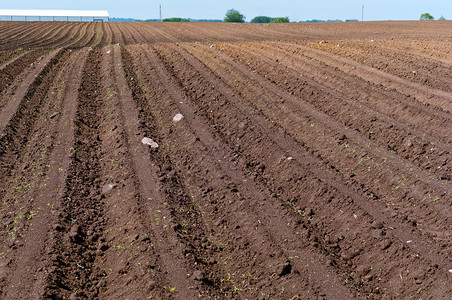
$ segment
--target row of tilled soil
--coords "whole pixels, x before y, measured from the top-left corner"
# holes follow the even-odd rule
[[[313,110],[306,120],[300,119],[302,115],[297,110],[297,118],[288,119],[295,107],[290,107],[288,103],[274,99],[270,89],[260,92],[252,89],[259,84],[248,80],[252,75],[243,77],[243,85],[237,85],[240,81],[238,70],[226,70],[222,73],[219,66],[214,63],[222,64],[218,57],[206,54],[200,63],[183,52],[176,51],[165,61],[171,66],[182,55],[185,66],[174,70],[174,76],[187,78],[183,85],[186,89],[195,94],[194,99],[207,99],[199,105],[212,120],[214,126],[231,139],[230,143],[236,144],[237,152],[244,153],[252,158],[252,153],[257,153],[255,158],[245,163],[260,171],[270,187],[277,187],[274,192],[281,196],[285,196],[284,200],[294,206],[296,211],[303,212],[307,203],[298,203],[306,193],[306,188],[300,190],[298,195],[293,191],[294,183],[286,184],[298,177],[295,187],[303,183],[301,174],[287,174],[287,166],[281,164],[285,156],[308,164],[311,172],[319,167],[310,164],[315,162],[319,165],[326,164],[325,171],[315,172],[314,176],[331,184],[326,190],[342,189],[348,198],[351,189],[357,189],[359,193],[354,195],[359,208],[387,226],[389,230],[378,228],[374,233],[383,237],[391,231],[398,240],[407,240],[414,251],[421,251],[433,260],[439,259],[447,266],[447,254],[450,247],[446,237],[439,233],[447,232],[447,205],[449,197],[447,189],[442,186],[448,182],[438,182],[442,203],[433,203],[438,200],[431,199],[428,204],[424,204],[425,199],[418,195],[417,199],[406,195],[407,191],[399,191],[400,186],[385,189],[384,173],[401,173],[389,163],[386,167],[380,167],[383,173],[366,174],[361,177],[352,173],[353,180],[343,179],[338,176],[332,181],[327,169],[332,169],[336,173],[342,173],[337,164],[353,164],[352,160],[344,155],[351,144],[344,149],[333,150],[337,145],[346,144],[340,140],[348,139],[347,135],[338,132],[340,128],[327,129],[323,128],[316,133],[316,126],[322,126],[322,121]],[[304,148],[312,159],[300,158],[289,150]],[[331,226],[346,232],[349,224],[339,229],[336,225],[342,223],[347,219],[339,215],[337,219],[331,221]],[[356,225],[362,229],[364,233],[353,236],[353,231],[349,233],[352,237],[352,244],[356,244],[355,238],[365,236],[364,232],[372,232],[370,228]],[[410,227],[422,222],[413,220],[422,219],[426,227],[415,231]],[[434,256],[430,247],[422,247],[423,244],[435,244],[439,238],[443,241],[435,247]],[[220,95],[210,94],[208,87],[217,90],[227,100],[221,101]],[[362,198],[363,193],[378,201],[372,204]],[[208,77],[208,83],[198,89],[201,77]],[[367,153],[366,158],[375,164],[376,159]],[[410,239],[405,234],[412,231],[416,238]],[[371,178],[381,184],[371,186]],[[410,183],[424,186],[413,178]],[[426,231],[431,231],[432,237],[424,237]],[[248,105],[237,105],[242,98]],[[226,116],[234,111],[234,105],[237,111],[236,115]],[[323,218],[316,218],[321,224],[325,225]],[[272,101],[279,103],[273,107],[268,104]],[[371,165],[366,165],[365,171],[370,172]],[[418,211],[412,204],[424,207]],[[443,216],[436,217],[438,211],[444,212]],[[277,152],[278,147],[282,148],[281,155]],[[443,268],[443,276],[447,275],[447,270]],[[430,212],[423,212],[430,205]],[[339,254],[346,251],[339,247]],[[367,251],[361,251],[364,256],[368,255]],[[257,134],[259,128],[265,133]],[[388,178],[388,187],[393,182]],[[322,143],[322,139],[326,139],[329,143]],[[282,112],[286,105],[290,108]],[[247,118],[255,118],[250,123]],[[303,131],[303,126],[311,128]],[[332,132],[332,136],[328,137],[328,131]],[[419,241],[418,245],[414,246],[415,240]],[[238,143],[243,139],[246,144]],[[219,99],[213,102],[208,99]],[[351,212],[356,205],[351,206]],[[327,214],[327,220],[332,218]],[[432,222],[432,216],[437,218]],[[195,70],[201,72],[196,75]],[[437,206],[435,211],[432,206]]]
[[[434,138],[429,144],[422,134],[416,138],[415,134],[421,132],[413,130],[380,112],[370,110],[366,98],[364,104],[350,94],[340,85],[328,83],[322,84],[322,75],[310,75],[306,66],[294,72],[295,61],[280,62],[244,53],[242,48],[233,54],[244,63],[253,67],[258,75],[249,72],[243,75],[243,80],[255,76],[256,82],[248,85],[251,89],[267,78],[282,87],[279,100],[267,92],[261,93],[275,102],[274,106],[262,97],[258,97],[252,102],[261,101],[259,108],[268,116],[274,116],[273,121],[294,129],[287,129],[312,151],[327,161],[343,175],[366,185],[381,201],[413,210],[412,204],[434,207],[440,211],[447,210],[448,203],[447,198],[450,187],[450,151],[447,150],[450,144]],[[237,81],[238,71],[222,65],[236,78],[230,80],[232,84]],[[432,211],[426,212],[423,224],[430,224]],[[431,223],[435,227],[442,223],[447,228],[447,223],[437,220]],[[438,193],[429,201],[429,193],[434,190]],[[356,85],[359,78],[349,78]],[[318,81],[311,81],[310,76],[318,77]],[[214,60],[220,65],[220,54]],[[441,199],[442,204],[429,204]],[[289,71],[287,66],[279,66],[285,63],[290,66]],[[219,74],[225,81],[226,76]],[[211,67],[217,71],[219,67]],[[359,90],[365,91],[365,86]],[[443,218],[448,218],[446,213]],[[338,92],[344,89],[344,93]],[[362,131],[367,128],[367,132]]]
[[[1,95],[11,100],[1,109],[2,124],[1,141],[1,188],[0,193],[2,200],[1,210],[2,214],[1,248],[2,258],[1,287],[2,297],[13,299],[42,297],[41,287],[44,283],[47,270],[42,268],[52,255],[50,247],[53,243],[53,221],[55,217],[55,208],[62,200],[62,192],[65,179],[63,169],[66,164],[63,153],[72,147],[72,142],[61,138],[71,133],[72,123],[69,117],[66,104],[68,85],[71,84],[72,93],[76,79],[69,72],[74,61],[78,63],[79,73],[84,65],[78,57],[78,53],[62,49],[41,60],[40,67],[34,70],[25,70],[25,80],[18,79],[21,83],[13,92],[17,99],[8,94]],[[16,284],[24,279],[25,284],[19,288]]]
[[[450,105],[445,109],[451,110],[450,104],[451,100],[450,96],[447,92],[452,89],[452,77],[451,64],[407,53],[399,50],[387,49],[381,46],[374,45],[373,41],[354,41],[350,43],[341,41],[331,41],[318,44],[308,43],[309,47],[320,49],[339,56],[349,58],[362,65],[381,71],[381,75],[391,76],[392,75],[399,79],[403,79],[402,83],[407,86],[419,89],[428,94],[429,102],[435,103],[433,98],[445,98],[444,102]],[[395,81],[392,77],[388,77],[388,80]]]
[[[172,24],[162,24],[149,31],[144,24],[77,24],[85,29],[74,40],[63,38],[56,43],[65,47],[48,50],[14,50],[1,52],[0,107],[0,298],[157,298],[168,299],[223,298],[300,299],[379,298],[447,298],[452,267],[450,257],[450,173],[452,169],[448,81],[441,75],[448,70],[446,61],[412,51],[408,56],[380,41],[375,47],[364,40],[346,42],[338,47],[335,41],[294,41],[226,43],[156,43],[161,37],[176,42],[182,37],[167,33]],[[181,36],[198,26],[200,38],[208,36],[209,28],[189,23],[181,27]],[[63,26],[47,32],[43,45],[72,28]],[[413,80],[407,69],[417,69],[421,80]],[[272,27],[254,34],[262,40]],[[240,37],[254,39],[240,26]],[[435,70],[428,72],[426,66],[434,60]],[[226,32],[235,26],[220,28]],[[414,45],[406,38],[406,47]]]
[[[444,37],[446,38],[436,39],[429,38],[419,39],[404,39],[402,43],[398,41],[385,39],[377,42],[385,48],[393,49],[437,60],[445,63],[452,64],[452,44],[451,37]]]
[[[166,45],[158,49],[143,47],[130,49],[130,55],[135,59],[134,66],[140,71],[130,81],[136,81],[140,90],[136,93],[149,102],[148,111],[153,112],[159,134],[156,140],[162,144],[161,152],[173,163],[168,176],[175,177],[181,186],[178,201],[169,204],[173,212],[178,236],[187,242],[187,254],[195,260],[196,270],[192,270],[197,279],[204,282],[222,296],[275,298],[283,296],[317,297],[321,295],[333,295],[337,289],[351,296],[351,292],[343,286],[321,251],[311,246],[309,240],[299,239],[298,235],[307,236],[309,231],[299,222],[299,215],[291,215],[292,209],[281,203],[270,189],[258,179],[257,174],[240,164],[241,156],[215,128],[206,115],[200,111],[198,99],[187,93],[181,83],[160,55]],[[170,121],[179,112],[186,117],[175,125]],[[152,61],[152,71],[139,67],[145,61]],[[198,216],[199,221],[194,223],[193,216]],[[187,199],[187,205],[181,199]],[[206,89],[201,84],[199,88]]]
[[[402,38],[415,36],[424,40],[427,46],[420,47],[414,43],[412,39],[407,40],[414,49],[416,54],[428,55],[450,63],[450,48],[447,42],[450,38],[451,22],[388,22],[365,22],[310,24],[245,24],[211,23],[176,23],[137,22],[121,23],[110,22],[104,23],[59,22],[8,22],[2,21],[0,25],[0,50],[13,50],[19,48],[69,47],[74,48],[94,46],[105,46],[111,44],[118,44],[122,45],[146,43],[171,42],[180,42],[274,40],[301,40],[324,39],[330,40],[338,37],[368,39],[375,40],[394,36]],[[439,48],[432,46],[429,37],[433,30],[438,38],[443,38],[444,45]],[[393,69],[393,71],[403,72],[403,69]],[[378,64],[378,57],[373,57]],[[393,49],[401,45],[396,44]],[[402,49],[405,54],[407,49]]]

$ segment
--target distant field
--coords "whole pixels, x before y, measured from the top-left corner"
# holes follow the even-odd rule
[[[336,39],[359,38],[400,38],[404,37],[421,38],[452,38],[451,31],[451,22],[447,21],[423,22],[408,22],[404,21],[392,22],[356,22],[312,24],[295,23],[287,24],[243,24],[221,23],[176,23],[135,22],[119,23],[115,22],[105,23],[51,22],[10,22],[0,21],[0,50],[11,50],[18,47],[47,48],[67,47],[74,48],[93,46],[103,46],[114,44],[126,45],[140,43],[215,41],[285,40],[296,39]]]
[[[452,21],[434,22],[370,22],[315,24],[119,23],[0,22],[0,264],[0,299],[7,299],[330,299],[448,299],[452,293],[452,193]]]

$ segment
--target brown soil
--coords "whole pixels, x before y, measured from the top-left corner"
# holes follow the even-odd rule
[[[134,23],[0,22],[0,69],[0,299],[360,299],[448,299],[452,291],[451,195],[452,187],[452,72],[452,22],[379,22],[324,24],[274,24]],[[142,143],[146,137],[158,143],[158,149]],[[172,120],[178,114],[183,114],[182,120]]]

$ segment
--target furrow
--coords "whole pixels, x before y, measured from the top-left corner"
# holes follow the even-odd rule
[[[328,53],[328,55],[325,51],[309,47],[307,50],[311,51],[320,55],[327,55],[331,61],[335,61],[339,65],[344,65],[353,67],[355,71],[351,71],[351,74],[357,74],[364,79],[377,84],[381,84],[388,88],[392,88],[408,96],[416,97],[415,99],[425,104],[440,108],[448,113],[452,112],[452,96],[450,92],[441,90],[418,83],[412,80],[405,79],[396,75],[379,70],[377,66],[370,64],[364,64],[352,60],[346,56],[344,57],[336,54]],[[304,48],[304,46],[299,46],[300,48]]]
[[[91,23],[85,23],[83,24],[77,24],[76,27],[78,33],[76,37],[72,36],[70,38],[68,41],[68,45],[65,46],[68,48],[77,48],[81,47],[81,41],[86,38],[87,33],[87,29],[90,24]]]
[[[11,51],[2,51],[1,55],[0,56],[0,63],[1,63],[0,67],[0,71],[3,71],[9,65],[29,52],[30,51],[26,51],[20,50],[21,51],[13,50]]]
[[[382,86],[377,86],[355,75],[349,74],[347,69],[339,69],[335,64],[330,62],[326,57],[321,58],[316,54],[311,53],[305,49],[301,50],[297,47],[295,49],[288,45],[283,48],[274,44],[268,49],[272,49],[271,58],[281,60],[281,62],[300,72],[306,72],[306,75],[311,77],[321,84],[336,90],[353,101],[348,101],[348,105],[357,106],[357,109],[365,110],[366,107],[372,107],[374,111],[371,111],[375,116],[384,118],[383,120],[388,123],[396,123],[398,127],[413,132],[419,137],[424,139],[425,127],[426,124],[433,129],[428,132],[428,134],[438,138],[431,141],[441,145],[441,140],[450,136],[450,130],[442,129],[440,125],[450,121],[449,114],[430,108],[412,99],[394,91],[390,91]],[[350,88],[350,82],[353,82],[353,89]],[[402,125],[410,123],[410,127]],[[260,49],[256,51],[263,55]],[[324,71],[318,72],[319,68]]]
[[[414,55],[404,52],[387,49],[383,47],[377,42],[353,41],[352,45],[348,42],[342,45],[341,51],[347,56],[351,56],[355,60],[383,71],[422,85],[444,91],[450,91],[452,88],[452,79],[451,64],[440,63],[436,61]],[[389,59],[391,63],[386,63]]]
[[[126,45],[131,44],[136,44],[137,42],[136,37],[132,34],[127,25],[125,26],[118,26],[118,29],[121,33],[124,39],[124,42]]]
[[[74,31],[74,24],[72,23],[67,23],[60,27],[59,30],[55,31],[55,33],[48,38],[44,40],[43,40],[37,45],[33,47],[35,48],[44,48],[61,47],[68,38],[72,37],[75,32]]]
[[[41,37],[43,32],[47,32],[50,27],[53,25],[47,23],[42,25],[34,23],[31,27],[31,30],[25,31],[18,34],[14,38],[14,42],[20,44],[18,45],[25,44],[29,44],[37,41],[36,37]]]
[[[380,239],[381,235],[376,240],[371,236],[365,234],[373,230],[378,233],[382,232],[394,245],[393,251],[398,248],[409,253],[418,253],[424,260],[418,262],[414,268],[429,269],[430,264],[440,264],[444,267],[436,274],[443,281],[447,275],[446,269],[449,262],[445,256],[429,242],[429,246],[425,246],[423,239],[418,233],[412,231],[403,222],[395,221],[386,215],[389,208],[381,203],[372,201],[370,196],[359,187],[352,184],[345,184],[339,176],[330,171],[315,157],[305,152],[295,152],[290,149],[300,149],[301,144],[295,143],[290,137],[283,133],[274,125],[262,117],[262,113],[247,105],[242,104],[238,93],[225,86],[217,77],[209,75],[209,83],[199,86],[204,75],[195,73],[207,74],[211,73],[203,65],[183,52],[178,51],[190,66],[182,68],[176,68],[175,63],[177,55],[164,59],[175,76],[181,78],[184,88],[199,102],[203,112],[212,120],[214,126],[226,136],[239,153],[249,153],[248,160],[242,163],[260,172],[263,181],[277,194],[284,195],[283,199],[295,207],[295,211],[303,212],[305,208],[313,205],[312,201],[319,201],[318,206],[322,208],[321,201],[325,201],[325,206],[326,212],[319,211],[319,219],[315,222],[318,226],[332,217],[327,208],[332,205],[342,206],[341,213],[335,216],[334,223],[329,225],[329,230],[334,229],[333,235],[339,235],[341,228],[336,228],[336,224],[343,224],[343,229],[348,227],[347,220],[353,220],[352,214],[363,216],[365,220],[366,228],[359,226],[363,233],[347,234],[347,239],[355,239],[360,235],[368,242],[360,241],[365,249],[362,253],[380,251],[372,245]],[[356,250],[347,249],[347,241],[343,249],[330,246],[335,243],[328,238],[325,245],[325,236],[329,236],[328,231],[316,237],[325,248],[341,257],[336,263],[341,267],[346,266],[352,259],[362,260],[366,255],[353,255],[349,259],[347,252]],[[309,196],[296,194],[297,190],[303,190],[303,185],[312,185],[318,188]],[[296,164],[302,168],[304,175],[300,174],[300,169],[290,168],[288,173],[286,164],[281,164],[289,157],[293,158]],[[233,117],[234,123],[230,119],[223,124],[222,119],[234,111],[238,111]],[[296,179],[297,189],[292,188],[284,189],[283,186]],[[241,142],[244,140],[256,140],[255,150],[251,145]],[[395,279],[396,273],[385,268],[378,271],[384,273],[390,272]],[[367,293],[372,294],[375,282],[370,284]],[[333,200],[330,193],[324,193],[328,190],[335,190]],[[375,224],[381,224],[385,229],[381,231]],[[352,219],[344,218],[343,213],[349,214]],[[273,149],[271,154],[263,149]],[[209,98],[217,100],[204,100]],[[263,156],[265,152],[269,157]],[[325,189],[321,188],[325,183]],[[162,47],[159,52],[164,51]]]
[[[113,33],[110,26],[109,27],[109,23],[103,23],[103,29],[105,33],[104,34],[105,40],[104,44],[107,45],[111,45],[112,43],[113,37]]]
[[[385,157],[385,160],[389,159],[401,169],[412,170],[431,185],[439,187],[447,187],[448,179],[452,166],[446,162],[450,161],[449,144],[438,138],[425,137],[425,131],[422,135],[419,131],[401,125],[393,119],[387,118],[377,112],[369,111],[367,105],[356,105],[356,101],[347,99],[352,95],[342,94],[341,87],[324,83],[302,78],[310,77],[309,66],[300,65],[279,55],[277,59],[282,65],[290,65],[293,71],[284,76],[279,75],[284,71],[284,67],[280,67],[277,62],[272,64],[270,59],[265,59],[265,64],[273,65],[272,69],[268,68],[264,69],[273,71],[266,71],[253,62],[253,67],[284,89],[304,99],[311,104],[309,108],[312,112],[317,109],[334,118],[338,126],[343,128],[341,133],[353,137],[364,147],[369,147],[379,152],[378,156]],[[344,89],[348,89],[352,81],[354,86],[358,84],[353,78],[348,81],[341,82]],[[252,60],[256,61],[256,56],[251,53],[246,55],[247,59],[240,59],[245,63]],[[437,125],[444,124],[448,120],[438,120]],[[297,85],[304,85],[300,91],[293,87]],[[259,82],[266,82],[265,78],[261,77]],[[315,76],[316,81],[323,76]],[[295,104],[299,101],[292,97]],[[430,180],[436,174],[436,180]],[[361,110],[361,114],[354,113]],[[353,131],[349,130],[345,128],[355,129]],[[329,100],[334,96],[334,101]],[[425,152],[429,155],[422,156]],[[365,93],[363,97],[369,95]]]
[[[91,298],[96,297],[98,290],[95,290],[96,285],[101,278],[106,275],[93,266],[96,255],[97,243],[102,235],[104,223],[104,204],[102,200],[100,183],[101,167],[101,155],[100,128],[103,117],[103,102],[100,89],[100,70],[101,50],[95,49],[89,53],[84,67],[74,122],[74,137],[71,149],[71,161],[68,167],[63,196],[57,200],[61,208],[57,217],[58,230],[54,234],[54,247],[55,251],[51,257],[52,263],[52,268],[48,270],[47,283],[45,291],[45,298],[57,298],[80,297]]]
[[[91,237],[93,246],[96,250],[93,264],[98,274],[103,274],[101,278],[93,278],[90,289],[84,292],[102,298],[108,299],[112,298],[131,297],[139,299],[150,297],[165,297],[171,293],[162,287],[170,285],[166,278],[166,271],[160,262],[159,255],[154,248],[155,238],[151,231],[141,223],[142,216],[146,211],[142,212],[136,204],[139,200],[134,172],[130,162],[130,154],[131,150],[127,138],[127,132],[121,106],[121,100],[115,68],[120,68],[113,59],[114,49],[110,47],[102,48],[101,62],[99,68],[102,75],[101,94],[103,99],[102,118],[99,128],[99,138],[101,142],[100,172],[98,182],[102,190],[103,216],[103,224],[102,236]]]
[[[406,39],[406,40],[391,41],[385,40],[381,40],[377,41],[380,46],[388,49],[407,52],[423,57],[427,57],[443,63],[452,64],[452,47],[450,47],[451,39],[430,40],[426,41]]]
[[[178,186],[177,181],[168,184],[160,179],[162,170],[170,167],[160,155],[141,142],[142,138],[151,136],[156,139],[157,132],[150,131],[154,126],[152,117],[147,119],[148,124],[143,120],[136,102],[126,80],[125,73],[133,77],[122,68],[123,64],[119,47],[114,46],[111,51],[114,81],[117,83],[114,85],[117,102],[122,111],[121,119],[123,123],[125,141],[129,149],[125,152],[130,156],[129,167],[132,171],[129,177],[135,182],[136,194],[136,207],[139,213],[140,222],[153,242],[159,261],[159,267],[165,269],[167,273],[166,278],[167,282],[162,282],[158,287],[161,293],[165,292],[162,287],[167,286],[167,291],[172,289],[174,297],[186,299],[196,297],[199,293],[203,293],[204,289],[199,281],[194,280],[191,276],[193,273],[192,268],[198,263],[194,260],[190,260],[185,251],[187,247],[186,243],[180,239],[174,229],[177,222],[171,209],[174,202],[183,203],[187,201],[184,197],[184,189]],[[191,210],[192,221],[198,227],[202,226],[197,217],[198,212]],[[131,71],[126,66],[126,70]]]
[[[80,47],[91,47],[93,44],[93,42],[96,38],[95,25],[97,24],[93,23],[88,23],[88,24],[84,38],[83,38],[79,41],[77,46]]]
[[[28,24],[26,26],[25,24],[21,27],[19,27],[12,30],[7,35],[3,37],[3,41],[0,41],[0,45],[1,49],[4,49],[9,50],[14,49],[14,45],[10,44],[13,39],[16,43],[16,38],[19,39],[20,34],[25,34],[31,31],[36,31],[38,28],[33,27]]]
[[[6,105],[0,114],[0,158],[1,178],[0,182],[1,186],[0,193],[0,198],[5,192],[4,188],[6,183],[4,179],[11,175],[14,171],[14,166],[17,159],[21,156],[21,151],[27,142],[29,132],[33,127],[35,123],[44,102],[45,96],[55,76],[55,71],[59,66],[60,59],[64,61],[67,52],[63,50],[58,50],[47,56],[42,62],[42,68],[37,70],[29,81],[29,84],[24,84],[24,91],[15,95],[20,96],[19,101],[13,105]]]
[[[11,93],[12,90],[17,87],[20,81],[16,78],[23,78],[18,76],[22,74],[27,74],[33,70],[40,67],[35,65],[36,61],[40,64],[43,54],[47,54],[47,51],[29,51],[5,64],[4,68],[1,69],[2,73],[0,75],[0,109],[9,101],[10,101],[6,95]]]
[[[275,98],[267,95],[260,97],[254,97],[251,102],[259,103],[259,109],[264,110],[265,115],[274,115],[273,121],[283,125],[289,133],[330,164],[332,168],[339,171],[345,177],[364,185],[383,202],[389,203],[405,214],[417,210],[418,205],[423,207],[424,217],[418,216],[417,222],[425,224],[425,229],[432,232],[434,237],[441,226],[447,228],[448,212],[443,216],[430,217],[438,211],[444,211],[450,197],[448,193],[448,172],[443,172],[435,167],[436,171],[428,173],[395,155],[385,150],[385,144],[380,145],[360,135],[358,131],[347,130],[350,122],[341,124],[316,110],[321,110],[331,102],[334,106],[336,101],[329,101],[330,96],[316,97],[312,95],[325,94],[320,86],[316,92],[316,82],[304,79],[303,89],[294,91],[290,87],[295,78],[304,78],[298,73],[290,71],[290,76],[279,76],[285,69],[273,64],[267,59],[265,64],[259,65],[260,57],[241,54],[241,61],[252,66],[258,73],[247,73],[249,77],[267,76],[273,83],[280,85],[285,89]],[[446,148],[436,157],[434,152],[435,148],[431,148],[428,155],[434,164],[446,170],[450,167],[448,162],[450,154]],[[304,109],[305,121],[299,117],[298,109]],[[430,173],[438,173],[442,180],[438,180]],[[260,83],[268,80],[262,77],[256,80]],[[340,152],[346,155],[340,158],[334,154]],[[305,99],[316,107],[311,106],[300,99]],[[275,100],[285,94],[285,99]],[[322,106],[318,106],[317,102],[324,102]],[[261,98],[267,97],[270,99],[266,101]],[[255,91],[247,94],[254,94],[259,93]],[[273,85],[267,83],[267,88]],[[322,123],[329,126],[324,128]],[[318,120],[312,119],[316,115]],[[355,142],[359,149],[355,149]],[[248,84],[252,87],[256,84]],[[330,94],[334,96],[334,90]],[[433,143],[431,147],[437,147]],[[293,93],[297,96],[289,95]],[[386,184],[386,188],[381,187]]]
[[[94,22],[94,37],[91,44],[88,46],[95,47],[100,47],[104,46],[102,44],[103,37],[105,34],[105,33],[102,29],[102,27],[103,23]]]
[[[44,33],[44,34],[36,36],[34,36],[35,39],[27,41],[28,42],[21,43],[22,47],[26,48],[27,47],[35,49],[38,48],[44,48],[49,45],[49,40],[54,45],[58,45],[57,42],[56,36],[64,29],[69,27],[68,24],[60,24],[52,26]]]
[[[46,67],[57,54],[61,53],[61,49],[50,52],[46,51],[33,51],[24,57],[7,66],[7,68],[1,75],[0,110],[0,137],[5,134],[5,129],[25,96],[27,95],[28,89],[35,81],[40,79],[39,76]]]
[[[134,27],[132,23],[128,23],[127,26],[127,30],[128,30],[130,35],[134,38],[135,42],[134,42],[135,44],[140,43],[147,43],[147,40],[142,33],[138,29]]]
[[[162,27],[161,29],[162,24],[144,24],[144,27],[147,27],[148,31],[153,35],[157,35],[157,40],[160,42],[178,42],[178,39],[167,31],[165,31]]]
[[[12,219],[17,220],[7,227],[8,240],[1,244],[9,247],[0,249],[0,251],[7,253],[2,259],[2,268],[11,276],[5,280],[0,279],[5,284],[0,288],[5,299],[36,299],[44,297],[44,291],[46,287],[46,275],[53,266],[49,263],[51,257],[57,253],[58,249],[53,248],[53,241],[54,233],[60,229],[56,224],[57,215],[61,208],[55,200],[63,197],[64,185],[70,160],[72,141],[72,127],[80,78],[87,54],[87,50],[79,52],[73,52],[61,66],[46,97],[45,103],[28,143],[24,148],[22,156],[16,162],[14,175],[9,180],[8,194],[3,198],[3,203],[8,203],[8,215],[4,215],[3,223],[10,223]],[[17,283],[14,278],[22,278]],[[3,206],[2,211],[7,208]]]
[[[140,23],[136,23],[134,22],[129,25],[132,27],[138,32],[140,33],[146,43],[154,43],[157,41],[156,36],[156,35],[151,32],[147,30],[145,30],[145,27]]]
[[[176,172],[189,172],[190,176],[182,179],[192,191],[192,198],[196,199],[196,204],[214,235],[224,245],[217,259],[224,270],[216,270],[218,279],[224,273],[231,274],[230,280],[234,285],[234,290],[231,295],[235,297],[259,297],[258,291],[247,289],[259,277],[263,282],[262,291],[270,297],[277,297],[277,293],[268,288],[273,277],[279,287],[287,286],[287,295],[299,293],[303,299],[326,294],[334,298],[333,290],[340,290],[345,294],[352,295],[350,291],[340,283],[341,278],[328,268],[329,260],[324,258],[315,248],[307,250],[305,242],[296,242],[297,231],[308,233],[303,227],[287,215],[278,202],[268,201],[274,197],[265,186],[253,181],[253,174],[241,171],[234,158],[238,155],[214,133],[205,118],[197,113],[198,109],[191,99],[185,95],[161,62],[154,52],[145,48],[146,59],[153,62],[157,77],[162,82],[159,86],[165,86],[166,92],[162,91],[156,94],[170,94],[170,104],[155,103],[157,107],[173,107],[173,114],[179,110],[186,118],[189,128],[180,123],[169,129],[171,134],[175,136],[167,147],[173,149],[168,154],[176,163]],[[306,286],[302,289],[297,288],[297,282],[323,282],[318,287],[312,288]],[[278,267],[291,266],[295,269],[287,274],[278,274]],[[306,264],[315,269],[328,270],[320,273],[305,271]],[[236,233],[227,238],[224,234],[225,230]],[[265,253],[274,253],[274,257],[269,261]],[[201,161],[202,164],[194,166],[189,161]],[[171,120],[171,112],[162,114],[166,118]],[[249,265],[245,262],[252,259],[254,263]],[[153,90],[146,90],[151,95],[155,94]],[[240,277],[247,279],[240,284]],[[233,249],[240,249],[240,253],[236,253]],[[178,159],[186,163],[177,163]],[[262,204],[262,199],[268,199]],[[242,247],[243,242],[247,247]]]
[[[117,44],[124,45],[125,43],[124,37],[123,33],[119,30],[118,25],[115,23],[109,23],[110,28],[111,27],[114,34],[114,43]]]

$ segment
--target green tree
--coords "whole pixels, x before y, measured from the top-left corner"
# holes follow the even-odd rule
[[[228,10],[224,19],[224,22],[243,23],[245,22],[245,16],[243,15],[238,11],[234,9],[229,9],[231,10]]]
[[[290,23],[290,21],[289,17],[279,17],[274,19],[270,22],[273,23]]]
[[[172,18],[168,18],[161,20],[164,22],[190,22],[190,20],[185,18],[174,17]]]
[[[420,20],[434,20],[434,17],[428,13],[425,13],[421,15]]]
[[[437,20],[446,20],[444,16],[442,14],[441,17]]]
[[[273,19],[273,18],[266,16],[258,16],[254,18],[249,22],[252,23],[270,23]]]

